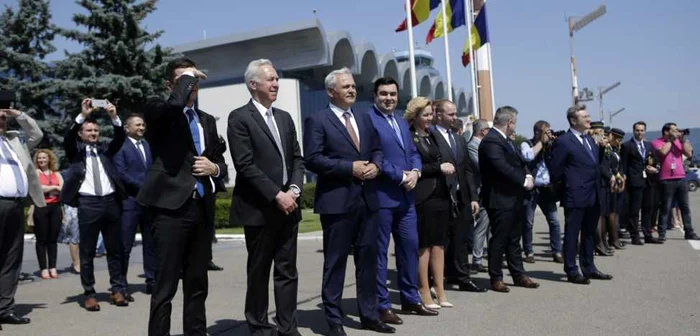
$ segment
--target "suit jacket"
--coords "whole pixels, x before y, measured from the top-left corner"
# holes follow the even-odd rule
[[[448,190],[445,176],[441,171],[440,166],[443,162],[441,153],[433,133],[429,133],[427,138],[428,142],[421,141],[419,136],[411,128],[413,141],[420,156],[422,168],[422,173],[420,178],[413,191],[415,203],[418,205],[423,203],[432,196],[439,183],[444,184],[444,190]],[[449,194],[445,191],[445,195],[439,195],[447,201],[449,201]]]
[[[472,168],[471,160],[469,159],[466,140],[463,136],[453,135],[455,140],[457,157],[455,158],[449,144],[440,132],[436,127],[431,127],[430,130],[436,140],[442,156],[443,162],[448,162],[454,165],[456,173],[446,178],[448,185],[454,196],[456,201],[463,205],[467,204],[473,201],[479,202],[479,197],[477,193],[477,184],[474,179]],[[459,190],[456,189],[459,183]]]
[[[267,222],[272,221],[284,215],[276,206],[275,197],[279,191],[286,192],[292,184],[302,189],[305,170],[294,123],[289,113],[280,109],[272,108],[273,114],[282,145],[286,166],[288,181],[283,183],[283,167],[282,156],[266,121],[251,100],[248,104],[234,110],[229,114],[227,131],[228,141],[231,145],[231,157],[237,173],[232,196],[232,203],[230,209],[230,223],[252,226],[263,226]],[[301,219],[300,207],[292,214],[297,222]]]
[[[658,174],[653,174],[654,176],[648,176],[645,179],[643,173],[648,163],[647,161],[651,158],[658,170],[658,159],[655,151],[648,140],[642,141],[646,150],[644,159],[640,154],[636,143],[634,139],[622,143],[620,152],[621,160],[621,171],[623,175],[627,177],[627,187],[643,188],[650,185],[654,177],[658,178]]]
[[[43,137],[43,133],[36,121],[25,113],[23,113],[15,119],[27,136],[26,142],[21,138],[19,131],[6,131],[4,134],[8,141],[10,146],[17,156],[21,166],[25,171],[27,178],[28,185],[27,190],[29,198],[31,199],[35,206],[42,207],[46,206],[44,195],[33,161],[30,151],[36,147],[41,141]]]
[[[595,154],[592,158],[588,153],[588,149],[571,130],[555,140],[552,150],[551,159],[549,165],[550,177],[561,202],[561,206],[569,208],[584,208],[594,206],[597,200],[601,199],[602,192],[601,183],[601,171],[599,165],[599,148],[593,139],[589,136],[584,137]]]
[[[482,139],[479,148],[479,165],[482,178],[481,195],[483,206],[490,209],[510,209],[522,203],[527,193],[524,187],[526,175],[530,174],[527,164],[520,151],[515,146],[511,147],[507,139],[494,128]]]
[[[222,184],[216,181],[226,176],[227,168],[224,159],[214,117],[198,109],[195,109],[204,133],[204,149],[201,155],[208,158],[211,162],[218,166],[219,174],[214,180],[215,187],[209,177],[196,177],[192,175],[192,167],[197,152],[184,110],[192,90],[197,80],[192,76],[182,75],[175,84],[167,100],[157,97],[149,99],[145,105],[143,114],[148,128],[146,136],[151,148],[152,164],[147,173],[145,180],[136,197],[137,202],[145,206],[173,210],[180,208],[186,201],[192,197],[194,187],[197,179],[202,183],[205,193],[204,197],[206,205],[207,215],[213,217],[214,211],[214,193],[222,190]]]
[[[362,198],[372,212],[378,210],[377,179],[363,181],[355,178],[352,174],[352,165],[354,161],[368,161],[375,164],[380,170],[383,166],[383,155],[379,138],[370,118],[367,113],[353,112],[359,134],[360,146],[359,151],[355,146],[345,126],[330,108],[326,108],[306,117],[303,136],[303,143],[305,156],[304,161],[306,168],[318,176],[316,188],[314,212],[321,214],[343,214],[353,211],[360,205]]]
[[[79,190],[85,178],[86,168],[86,144],[79,140],[78,132],[83,125],[74,121],[64,138],[64,148],[69,164],[60,197],[62,202],[74,207],[78,207],[78,200]],[[112,186],[115,195],[118,201],[123,200],[127,194],[122,184],[116,169],[113,164],[112,160],[123,144],[125,137],[123,126],[113,126],[114,133],[113,138],[109,143],[105,142],[99,142],[95,144],[97,152],[105,172]]]
[[[132,210],[138,208],[135,198],[145,181],[147,170],[152,165],[152,160],[150,146],[146,140],[142,140],[145,154],[145,162],[140,151],[130,139],[126,139],[121,148],[113,158],[113,162],[122,183],[127,193],[128,197],[123,203],[124,210]]]
[[[421,158],[412,139],[411,133],[407,122],[402,118],[394,116],[400,130],[402,145],[393,128],[389,123],[382,112],[373,107],[368,113],[374,127],[378,134],[384,159],[379,180],[378,190],[379,204],[380,208],[393,208],[414,204],[414,197],[412,191],[408,191],[402,186],[403,172],[414,170],[422,171]]]
[[[467,144],[468,154],[469,154],[471,166],[477,190],[477,194],[480,194],[481,182],[481,176],[479,164],[479,147],[481,143],[481,139],[476,137],[472,137],[470,141]]]

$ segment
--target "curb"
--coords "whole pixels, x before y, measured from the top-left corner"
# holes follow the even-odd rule
[[[245,242],[245,234],[216,234],[217,241],[238,241]],[[310,232],[312,233],[298,235],[298,241],[323,241],[323,236],[318,234],[315,232]],[[24,234],[24,242],[31,242],[35,241],[35,234]],[[135,237],[135,241],[142,242],[142,235],[138,232]]]

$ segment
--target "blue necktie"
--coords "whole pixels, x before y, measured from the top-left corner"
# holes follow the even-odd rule
[[[23,180],[22,175],[21,169],[19,163],[15,161],[9,148],[9,144],[3,136],[0,140],[0,146],[2,149],[4,159],[2,163],[8,164],[12,169],[17,189],[18,196],[22,197],[26,195],[26,187]]]
[[[202,151],[201,140],[199,135],[199,131],[195,117],[195,112],[191,109],[187,109],[186,112],[188,119],[189,126],[193,141],[198,155],[200,155]],[[199,179],[196,179],[196,189],[200,197],[204,197],[204,188],[202,184]]]
[[[583,142],[584,147],[586,148],[587,152],[591,158],[595,161],[597,161],[594,153],[592,148],[587,140],[587,136],[583,134],[580,135],[580,136]]]
[[[398,125],[392,113],[388,117],[389,123],[396,135],[402,148],[404,147],[404,145],[400,130]]]
[[[453,156],[454,159],[457,160],[457,155],[456,144],[455,140],[451,131],[447,131],[448,135],[449,142]]]

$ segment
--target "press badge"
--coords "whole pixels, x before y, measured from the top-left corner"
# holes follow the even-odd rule
[[[642,176],[645,180],[647,177],[647,175],[646,170],[643,170],[642,172]]]

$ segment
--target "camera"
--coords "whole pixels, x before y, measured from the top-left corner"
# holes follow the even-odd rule
[[[678,131],[682,134],[680,135],[687,136],[688,136],[690,132],[690,130],[688,129],[678,129]]]
[[[566,131],[564,130],[561,130],[557,131],[552,131],[551,134],[555,137],[559,137],[566,133]]]
[[[16,95],[14,91],[2,90],[0,90],[0,109],[8,109],[13,108],[14,103],[16,100]]]

